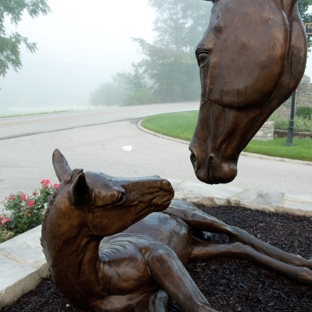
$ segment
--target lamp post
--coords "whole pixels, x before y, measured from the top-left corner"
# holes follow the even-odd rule
[[[289,124],[287,137],[286,146],[292,146],[293,135],[294,123],[294,113],[295,109],[296,95],[297,91],[295,90],[292,94],[291,106],[291,110]]]
[[[285,146],[291,147],[292,145],[293,136],[294,124],[294,113],[295,109],[296,97],[297,90],[295,90],[292,95],[291,106],[291,110],[289,124],[287,138],[286,144]],[[301,8],[301,0],[297,0],[299,1],[297,3],[300,14],[300,17],[302,17]]]

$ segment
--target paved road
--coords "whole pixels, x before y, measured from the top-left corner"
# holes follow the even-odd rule
[[[46,114],[27,116],[8,118],[0,118],[0,140],[36,134],[88,126],[104,124],[112,122],[128,120],[155,114],[166,112],[171,112],[193,110],[198,109],[198,102],[188,102],[186,103],[176,103],[134,106],[126,107],[101,109],[96,110],[69,112],[65,112],[50,114]]]
[[[54,149],[59,148],[67,158],[72,168],[82,168],[86,170],[101,171],[114,176],[135,176],[154,175],[186,181],[198,182],[193,171],[189,158],[188,144],[158,137],[140,130],[137,126],[138,117],[130,120],[80,127],[73,127],[67,130],[52,131],[26,136],[21,133],[14,138],[0,140],[0,201],[12,192],[23,191],[29,194],[35,189],[40,187],[40,180],[49,178],[53,183],[57,182],[51,163],[51,156]],[[282,192],[294,194],[312,196],[312,166],[302,162],[286,161],[281,161],[270,158],[258,158],[250,155],[241,155],[238,166],[238,177],[228,185],[246,188],[266,190],[270,192]],[[132,152],[124,152],[122,147],[128,145],[133,147]],[[223,187],[222,185],[215,185],[216,190]],[[191,109],[186,105],[183,109]],[[71,119],[69,113],[67,120]],[[140,115],[138,110],[136,116]],[[143,115],[148,113],[142,111]]]

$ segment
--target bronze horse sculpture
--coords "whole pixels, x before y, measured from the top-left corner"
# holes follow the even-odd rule
[[[53,154],[53,165],[60,183],[59,187],[49,200],[49,204],[43,220],[41,243],[54,281],[68,299],[82,308],[88,308],[96,311],[119,312],[125,311],[146,312],[165,312],[168,296],[172,296],[185,311],[192,312],[216,311],[211,307],[186,270],[184,265],[190,261],[205,260],[220,257],[237,256],[273,270],[296,282],[312,285],[312,262],[297,255],[285,252],[258,239],[239,228],[228,225],[198,209],[188,202],[173,200],[174,192],[169,182],[158,177],[138,178],[134,179],[114,178],[101,173],[91,172],[84,173],[82,169],[71,169],[61,151],[55,150]],[[230,237],[230,243],[216,243],[199,240],[192,235],[192,230],[225,233]]]
[[[297,5],[296,0],[214,0],[209,24],[205,33],[196,50],[196,56],[200,70],[201,90],[201,97],[199,115],[196,128],[190,144],[191,159],[197,178],[202,181],[210,184],[231,182],[237,174],[237,162],[240,153],[267,119],[284,101],[288,99],[299,83],[303,75],[305,67],[307,50],[306,37]]]
[[[273,270],[296,282],[312,285],[312,260],[306,260],[298,255],[285,252],[258,239],[239,228],[228,225],[196,208],[192,204],[182,201],[173,200],[174,192],[169,182],[158,177],[128,179],[111,177],[101,173],[91,172],[84,173],[81,169],[71,169],[63,155],[56,149],[53,154],[53,165],[60,185],[51,198],[43,220],[41,243],[54,281],[69,300],[81,307],[99,311],[115,312],[132,311],[165,312],[168,296],[173,297],[186,312],[202,312],[215,311],[209,304],[186,270],[185,265],[190,261],[204,260],[227,256],[237,256]],[[306,56],[306,39],[295,0],[214,0],[210,22],[206,31],[196,50],[202,87],[199,118],[190,146],[191,158],[197,177],[205,183],[225,183],[234,179],[237,171],[236,167],[239,154],[272,112],[289,97],[298,84],[303,74]],[[218,243],[203,241],[193,236],[191,231],[203,231],[223,233],[229,236],[230,243]]]

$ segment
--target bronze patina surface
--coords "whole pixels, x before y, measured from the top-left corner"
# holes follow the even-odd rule
[[[215,311],[209,304],[184,267],[190,261],[206,260],[215,258],[236,256],[275,271],[296,282],[312,285],[312,260],[306,260],[298,255],[285,252],[258,239],[238,227],[228,225],[196,208],[191,204],[184,201],[173,200],[174,192],[169,182],[158,177],[136,178],[130,179],[116,178],[95,172],[85,172],[81,169],[71,169],[63,155],[56,149],[53,154],[53,165],[60,185],[51,198],[43,220],[41,243],[54,281],[68,299],[83,308],[90,308],[95,311],[106,311],[165,312],[168,296],[172,296],[186,312]],[[239,154],[273,111],[287,99],[297,86],[303,74],[306,60],[306,38],[296,2],[292,0],[215,0],[209,25],[196,50],[202,87],[200,110],[197,124],[190,146],[191,158],[197,177],[205,183],[225,183],[233,180],[236,175]],[[229,235],[230,243],[206,242],[193,236],[194,231],[206,231]]]
[[[184,265],[190,261],[236,256],[273,270],[299,283],[312,285],[312,262],[297,255],[285,252],[258,239],[237,227],[228,225],[196,208],[188,202],[173,200],[174,192],[169,182],[158,177],[138,178],[132,179],[116,178],[95,172],[85,172],[81,169],[71,169],[61,152],[56,149],[53,154],[53,163],[60,185],[51,198],[43,220],[41,243],[54,281],[68,299],[82,308],[90,308],[95,311],[106,311],[165,312],[168,296],[172,296],[185,311],[192,312],[214,311],[191,278]],[[192,235],[193,230],[228,234],[231,243],[216,243],[199,240]]]
[[[201,98],[198,122],[190,145],[191,159],[196,175],[200,181],[211,184],[231,182],[237,174],[237,162],[240,153],[267,119],[285,100],[289,98],[298,85],[303,75],[305,67],[307,50],[306,37],[297,5],[296,0],[214,0],[210,21],[205,33],[196,50],[196,55],[200,71],[201,89]]]

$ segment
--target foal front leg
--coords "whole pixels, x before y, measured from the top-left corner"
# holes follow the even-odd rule
[[[178,302],[181,307],[187,312],[218,312],[209,306],[208,302],[176,255],[169,247],[162,245],[156,245],[151,251],[147,259],[147,265],[152,276],[164,291]]]
[[[296,254],[286,252],[263,241],[258,239],[244,230],[235,226],[231,226],[212,216],[207,214],[190,203],[182,200],[173,200],[168,208],[164,212],[177,217],[183,220],[194,230],[208,231],[210,232],[223,233],[229,235],[231,242],[240,242],[251,247],[276,259],[296,266],[306,267],[312,270],[312,261],[304,258]]]

